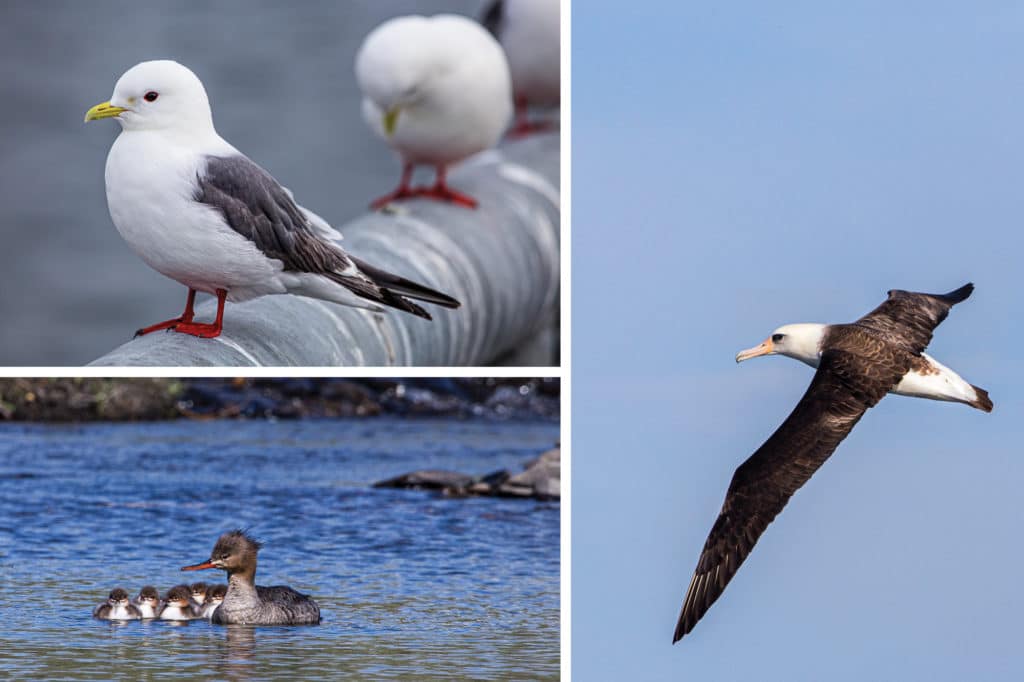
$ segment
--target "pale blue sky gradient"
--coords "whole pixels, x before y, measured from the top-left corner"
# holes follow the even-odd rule
[[[573,677],[578,680],[1023,679],[1024,481],[1021,265],[1024,257],[1024,7],[1017,3],[631,3],[589,0],[573,7]],[[786,358],[762,358],[737,366],[732,358],[785,322],[849,322],[879,304],[890,287],[945,293],[971,280],[977,291],[940,326],[929,353],[990,392],[997,408],[990,415],[956,404],[890,397],[874,408],[768,530],[725,593],[691,634],[673,648],[670,637],[690,576],[734,470],[785,418],[809,383],[813,370]]]

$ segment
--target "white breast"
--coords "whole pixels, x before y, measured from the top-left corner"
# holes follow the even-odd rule
[[[129,620],[138,618],[138,616],[131,613],[127,605],[119,604],[114,604],[111,610],[109,618],[115,620]]]
[[[164,620],[191,620],[195,617],[190,609],[168,604],[161,613],[160,618]]]
[[[155,132],[126,130],[115,141],[108,156],[105,175],[109,210],[116,228],[135,253],[154,269],[186,286],[209,293],[221,288],[229,290],[229,300],[241,300],[257,295],[284,292],[284,287],[276,280],[283,264],[267,258],[249,241],[230,228],[217,210],[193,200],[197,178],[205,162],[204,156]]]

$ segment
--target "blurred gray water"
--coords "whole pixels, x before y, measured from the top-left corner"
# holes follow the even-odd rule
[[[148,59],[172,58],[192,68],[206,84],[219,133],[294,191],[300,202],[336,225],[363,213],[371,199],[391,189],[398,179],[398,159],[366,129],[359,112],[360,97],[351,66],[364,34],[385,19],[403,14],[449,11],[476,16],[483,0],[306,0],[290,3],[261,0],[222,0],[209,2],[100,0],[5,0],[0,6],[0,95],[5,104],[0,149],[0,330],[0,365],[81,365],[123,343],[140,326],[181,313],[186,289],[145,266],[120,239],[107,212],[103,176],[106,154],[119,129],[114,122],[82,123],[86,109],[109,98],[118,77],[134,64]]]

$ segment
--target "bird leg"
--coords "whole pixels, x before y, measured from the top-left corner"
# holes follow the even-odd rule
[[[537,133],[545,132],[555,129],[554,123],[548,120],[530,121],[528,103],[524,97],[517,97],[515,101],[515,123],[508,133],[508,137],[512,139],[519,139]]]
[[[194,316],[194,312],[193,308],[196,294],[196,290],[189,288],[188,296],[185,310],[180,317],[164,321],[144,328],[138,329],[135,333],[136,338],[159,330],[171,328],[180,323],[191,323]]]
[[[446,167],[438,164],[436,174],[436,181],[433,187],[421,189],[417,190],[418,195],[425,197],[448,202],[468,208],[474,209],[478,206],[478,202],[470,196],[456,191],[450,188],[446,182]]]
[[[183,321],[170,327],[173,331],[203,338],[214,338],[219,336],[222,332],[223,316],[227,292],[225,289],[216,289],[218,304],[215,323],[191,323],[191,316],[188,321]]]
[[[410,163],[404,163],[403,170],[399,186],[396,190],[375,200],[371,204],[371,208],[377,210],[396,200],[411,198],[418,195],[420,191],[412,189],[410,185],[414,166]]]

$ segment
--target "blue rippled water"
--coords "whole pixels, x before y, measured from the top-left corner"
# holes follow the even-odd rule
[[[369,488],[373,481],[413,469],[442,468],[481,474],[501,468],[515,469],[559,438],[557,424],[442,420],[375,419],[355,421],[246,422],[226,421],[69,426],[1,426],[0,438],[0,677],[48,679],[141,678],[294,679],[298,677],[536,679],[559,676],[559,504],[519,500],[443,498],[427,492]],[[219,533],[235,527],[248,527],[264,544],[257,577],[260,584],[288,584],[317,598],[325,618],[319,627],[221,627],[200,620],[183,625],[139,621],[118,625],[91,619],[91,609],[119,584],[134,594],[146,582],[164,590],[187,579],[223,580],[223,573],[182,574],[178,567],[206,559]]]

